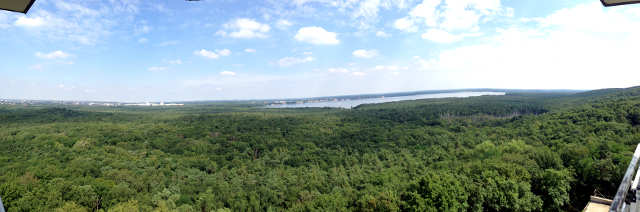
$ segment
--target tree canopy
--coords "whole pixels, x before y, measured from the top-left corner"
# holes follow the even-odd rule
[[[0,195],[8,211],[580,211],[594,192],[613,196],[640,137],[640,88],[631,88],[571,94],[512,93],[501,96],[421,100],[359,106],[353,109],[268,109],[249,104],[210,104],[186,106],[182,108],[99,108],[72,106],[0,106]]]

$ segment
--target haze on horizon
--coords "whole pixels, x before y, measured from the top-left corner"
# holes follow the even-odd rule
[[[640,5],[605,8],[596,0],[565,1],[465,0],[289,0],[247,1],[233,0],[188,2],[184,1],[96,0],[38,0],[27,15],[0,10],[0,98],[29,99],[119,101],[172,101],[291,98],[374,93],[470,88],[547,89],[567,89],[582,90],[640,85],[639,61],[636,57],[640,44]]]

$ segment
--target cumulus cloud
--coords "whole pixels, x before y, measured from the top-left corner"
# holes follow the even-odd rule
[[[131,18],[136,15],[137,10],[133,10],[123,11],[121,7],[132,8],[136,7],[141,1],[119,0],[112,0],[110,1],[99,1],[95,2],[77,1],[53,1],[44,9],[32,11],[28,16],[22,16],[13,21],[13,26],[20,27],[28,30],[25,32],[36,39],[40,39],[50,41],[69,41],[76,44],[89,45],[93,45],[103,40],[116,32],[115,28],[122,26],[126,26],[136,19]]]
[[[546,17],[532,17],[528,19],[510,19],[485,25],[485,20],[490,22],[492,17],[500,18],[499,10],[481,9],[495,7],[475,0],[475,5],[464,8],[459,18],[447,18],[445,2],[438,4],[433,13],[411,11],[428,11],[429,7],[415,9],[413,4],[410,9],[390,12],[392,17],[401,12],[410,24],[403,29],[415,28],[415,34],[429,41],[444,43],[461,41],[482,32],[483,37],[454,45],[443,45],[429,46],[428,51],[412,51],[412,55],[422,52],[427,56],[401,59],[403,53],[394,58],[394,63],[365,68],[355,64],[343,64],[344,68],[321,69],[317,71],[301,69],[295,72],[276,72],[267,69],[260,77],[256,73],[225,76],[219,70],[207,75],[174,75],[178,82],[191,79],[194,85],[203,86],[194,88],[179,84],[172,86],[160,85],[155,89],[146,89],[142,86],[133,85],[129,87],[156,93],[133,94],[127,89],[113,89],[122,94],[101,93],[107,88],[99,90],[98,98],[119,99],[118,95],[131,99],[165,95],[175,99],[234,98],[264,98],[281,95],[281,97],[361,93],[470,87],[541,88],[565,88],[584,89],[610,87],[624,87],[640,84],[636,54],[640,44],[636,41],[640,34],[640,19],[640,11],[635,7],[603,8],[598,2],[560,10]],[[75,35],[77,40],[88,32],[75,32],[74,24],[86,25],[79,21],[65,17],[65,22],[50,21],[63,16],[59,14],[48,15],[37,10],[25,17],[43,19],[46,23],[38,27],[7,30],[17,32],[32,33],[55,26],[68,31],[56,35]],[[386,54],[388,49],[399,49],[418,42],[395,34],[400,32],[393,28],[394,20],[380,24],[390,28],[378,28],[398,38],[386,40],[403,46],[381,45],[373,47]],[[318,57],[333,53],[322,49],[285,45],[288,49],[280,49],[279,52],[295,52],[294,59],[282,60],[284,65],[306,60],[303,51],[314,51]],[[21,83],[17,80],[0,78],[0,84],[7,85],[6,95],[27,94],[18,84],[38,83],[32,82]],[[336,14],[327,18],[346,32],[354,31],[346,28],[353,22],[346,10],[347,18],[338,20]],[[342,58],[327,58],[330,66],[336,67],[355,58],[341,54]],[[195,48],[197,55],[208,55],[217,58],[224,57],[214,50],[215,46],[203,51]],[[234,46],[234,50],[241,51],[247,47],[261,47],[256,45],[222,41],[224,45],[248,45],[241,48]],[[4,21],[11,27],[19,28],[14,24],[21,15],[12,15]],[[58,61],[39,60],[24,65],[42,62],[45,70]],[[295,15],[285,14],[267,22],[275,26],[279,17],[299,17]],[[56,49],[31,49],[32,54],[39,50],[45,55]],[[375,29],[360,33],[372,36],[379,33]],[[273,66],[278,66],[283,56],[272,59]],[[35,96],[48,91],[44,89],[32,89]],[[312,19],[325,11],[317,10],[307,18]],[[289,39],[293,38],[300,25],[290,27],[293,32]],[[48,38],[50,30],[42,30],[41,37]],[[134,41],[139,38],[132,34],[124,39]],[[224,92],[217,92],[224,96],[214,96],[218,88],[224,88]],[[219,64],[233,69],[235,61],[229,61],[233,64]],[[380,64],[373,60],[364,61],[371,65]],[[317,3],[303,5],[316,8]],[[56,81],[48,87],[55,87],[60,81]],[[353,9],[357,9],[359,4],[354,2]],[[339,0],[332,2],[344,3],[349,1]],[[477,13],[481,17],[475,25]],[[343,52],[345,48],[331,48]],[[173,66],[164,61],[171,71]],[[96,40],[89,36],[83,36],[92,41]],[[499,26],[485,30],[479,28]],[[262,49],[265,54],[275,54]],[[427,19],[430,15],[437,19]],[[32,66],[36,70],[42,66]],[[338,9],[330,11],[341,13]],[[415,4],[424,4],[422,0]],[[12,81],[19,82],[11,86]],[[133,27],[125,28],[134,31]]]
[[[286,57],[279,60],[278,63],[281,67],[286,67],[304,63],[312,62],[316,59],[310,56],[306,56],[308,57],[297,58],[299,57]]]
[[[235,72],[229,71],[224,71],[220,72],[220,75],[225,76],[235,76],[236,74]]]
[[[496,35],[487,37],[480,42],[445,50],[432,58],[415,58],[416,63],[420,69],[430,72],[442,72],[454,78],[466,79],[467,87],[481,87],[489,85],[493,87],[526,88],[539,88],[543,81],[546,88],[560,88],[589,89],[611,87],[629,87],[639,84],[640,72],[637,72],[637,63],[634,56],[640,44],[634,40],[640,36],[640,29],[628,27],[640,25],[640,14],[637,8],[622,8],[618,10],[606,10],[597,2],[560,10],[546,17],[528,21],[528,25],[514,26],[498,30]],[[584,48],[588,43],[588,51]]]
[[[149,33],[152,29],[153,28],[145,24],[138,26],[136,26],[134,31],[136,35],[137,34],[145,34]]]
[[[444,30],[438,29],[429,29],[426,33],[422,34],[421,38],[429,40],[433,42],[442,43],[451,43],[456,42],[462,40],[466,37],[473,37],[480,36],[483,34],[481,33],[472,33],[456,34],[452,34]]]
[[[387,38],[392,36],[392,35],[387,33],[383,31],[377,31],[376,34],[377,37]]]
[[[347,17],[348,24],[361,30],[369,29],[376,25],[380,18],[381,11],[393,9],[404,9],[415,0],[295,0],[293,1],[289,1],[301,11],[306,12],[309,10],[313,10],[315,5],[320,5],[332,8],[332,14],[334,10],[340,13],[344,13]]]
[[[337,38],[337,34],[333,32],[326,31],[324,28],[320,27],[313,26],[311,27],[306,27],[300,28],[294,38],[299,41],[309,43],[316,45],[335,45],[341,43]]]
[[[45,21],[40,17],[35,17],[31,18],[24,16],[19,18],[14,22],[14,25],[21,27],[29,27],[27,28],[39,27],[43,26],[45,23]]]
[[[69,54],[62,51],[58,50],[59,51],[54,51],[49,53],[45,53],[37,52],[35,54],[36,57],[44,59],[65,59],[71,56]]]
[[[229,56],[231,53],[231,51],[227,49],[218,50],[212,51],[204,49],[202,49],[198,51],[193,52],[195,53],[193,54],[200,56],[211,59],[217,59],[222,56]]]
[[[424,20],[426,25],[432,27],[436,25],[439,18],[440,14],[437,9],[438,5],[440,5],[442,1],[440,0],[424,0],[423,2],[419,4],[410,11],[409,16],[415,18],[419,18]]]
[[[500,15],[506,15],[508,10],[502,6],[500,0],[447,0],[443,1],[435,0],[425,0],[414,8],[413,8],[409,14],[411,17],[421,21],[430,27],[439,27],[448,30],[467,30],[474,29],[479,23],[482,18],[490,19]]]
[[[221,56],[229,56],[231,53],[232,52],[228,49],[224,49],[220,50],[216,50],[217,53]]]
[[[215,52],[204,49],[200,49],[202,50],[196,51],[195,50],[194,54],[211,59],[218,59],[220,56],[217,54]]]
[[[293,23],[287,20],[281,19],[282,20],[278,20],[278,22],[276,24],[277,27],[281,29],[285,29],[293,25]]]
[[[418,30],[418,28],[414,23],[414,21],[406,17],[404,17],[396,20],[393,25],[396,29],[409,32],[414,32]]]
[[[372,58],[378,56],[378,51],[376,50],[372,50],[360,49],[352,52],[352,54],[354,57],[367,59]]]
[[[64,11],[77,13],[79,15],[93,17],[99,16],[101,14],[96,10],[92,9],[79,4],[76,4],[63,1],[57,1],[56,0],[55,5],[59,10]]]
[[[244,50],[245,52],[250,53],[255,53],[256,51],[256,49],[248,48]]]
[[[394,28],[407,32],[416,32],[424,28],[426,32],[422,34],[422,38],[435,42],[442,43],[451,43],[463,40],[464,38],[471,37],[480,31],[480,24],[486,22],[490,21],[498,17],[508,16],[512,15],[513,9],[502,6],[500,0],[424,0],[410,10],[407,16],[398,19],[393,23]]]
[[[382,1],[380,0],[363,0],[354,12],[352,16],[358,20],[359,20],[358,27],[362,29],[366,29],[370,27],[371,23],[375,21],[378,15]]]
[[[268,33],[271,29],[269,25],[258,22],[252,19],[244,18],[240,18],[232,21],[223,25],[224,30],[219,30],[216,34],[223,36],[226,36],[234,38],[242,38],[246,39],[257,38],[264,38],[268,37]]]

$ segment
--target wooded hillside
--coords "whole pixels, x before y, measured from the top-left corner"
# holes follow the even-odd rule
[[[580,211],[594,192],[612,196],[640,139],[640,88],[595,91],[568,95],[561,94],[517,93],[499,96],[421,100],[359,106],[354,109],[266,109],[244,104],[215,104],[191,106],[178,109],[165,108],[157,109],[123,108],[111,109],[5,106],[0,108],[0,196],[9,211]]]

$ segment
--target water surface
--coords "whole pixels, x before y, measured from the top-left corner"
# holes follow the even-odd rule
[[[312,102],[305,100],[304,103],[288,104],[273,104],[266,107],[269,108],[294,108],[317,107],[324,107],[345,108],[349,109],[357,106],[363,104],[373,104],[380,103],[401,101],[410,100],[426,99],[439,98],[453,98],[451,97],[460,98],[489,95],[505,95],[505,92],[451,92],[449,93],[440,93],[430,94],[412,95],[404,96],[372,98],[356,99],[334,100],[330,101]]]

